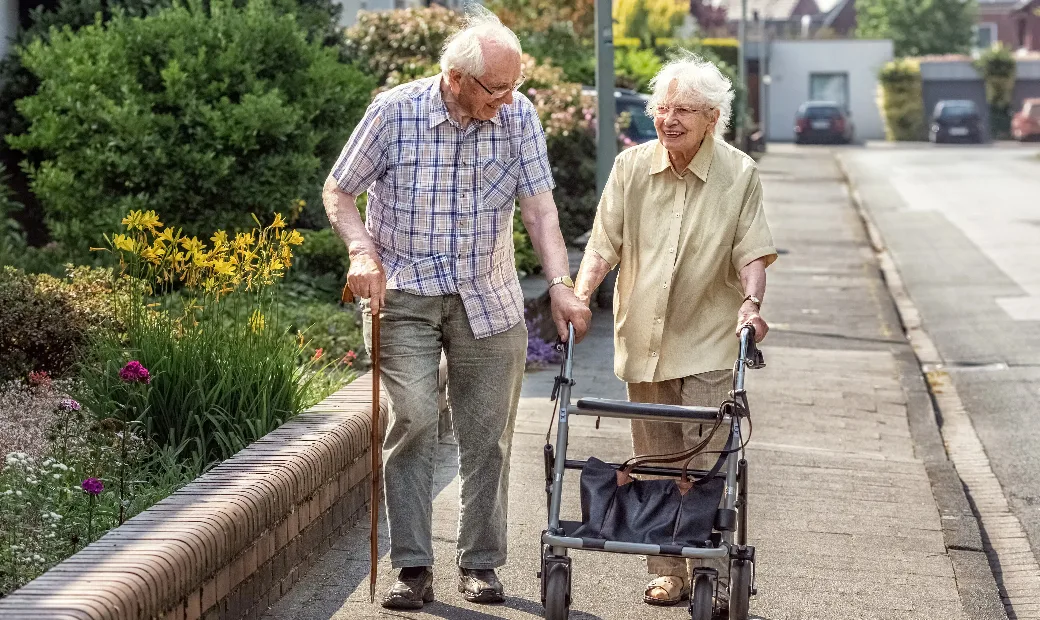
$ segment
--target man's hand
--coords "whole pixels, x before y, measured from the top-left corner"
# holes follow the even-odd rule
[[[739,338],[741,329],[746,325],[751,325],[755,330],[755,339],[756,343],[761,342],[767,334],[769,327],[759,313],[759,308],[752,302],[748,299],[741,307],[738,313],[738,325],[736,330],[736,334]]]
[[[581,342],[591,323],[591,312],[587,305],[578,299],[571,288],[561,284],[557,284],[549,289],[553,319],[561,339],[566,342],[569,336],[568,323],[573,324],[576,342]]]
[[[348,285],[353,293],[358,297],[370,299],[370,308],[373,315],[378,315],[379,311],[385,304],[386,278],[384,269],[374,250],[359,250],[350,254],[350,264],[347,276]]]

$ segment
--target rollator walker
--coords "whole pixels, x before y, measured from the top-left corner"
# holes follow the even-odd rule
[[[713,406],[679,406],[638,403],[597,398],[580,398],[573,408],[570,403],[574,348],[574,331],[571,325],[569,342],[556,345],[564,354],[552,397],[558,400],[559,413],[555,452],[548,440],[544,450],[548,507],[548,524],[541,537],[542,551],[540,576],[542,601],[546,620],[565,620],[569,616],[573,564],[568,550],[583,550],[652,556],[666,556],[699,559],[729,559],[729,620],[748,620],[750,597],[755,594],[755,548],[747,542],[748,468],[743,452],[742,425],[750,426],[750,417],[744,384],[745,370],[765,367],[764,359],[755,344],[754,327],[746,326],[740,330],[739,356],[734,365],[732,390],[727,402]],[[700,545],[684,546],[586,538],[572,535],[584,524],[560,520],[565,470],[582,470],[590,461],[567,459],[569,419],[572,415],[689,423],[714,423],[722,417],[718,432],[728,431],[728,440],[714,471],[688,469],[686,473],[699,481],[712,477],[724,478],[725,484],[708,540]],[[715,608],[714,595],[720,584],[720,576],[715,568],[695,568],[689,606],[692,620],[713,620],[722,610]],[[631,473],[679,479],[683,472],[673,467],[635,466]],[[609,463],[615,469],[621,469],[623,464]]]

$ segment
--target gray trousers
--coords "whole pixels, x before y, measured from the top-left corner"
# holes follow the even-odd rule
[[[661,382],[631,383],[627,384],[629,401],[637,402],[692,406],[720,406],[728,397],[728,393],[732,386],[732,372],[728,370],[718,370]],[[634,453],[638,455],[647,454],[667,454],[681,451],[695,446],[702,440],[701,433],[709,431],[710,425],[634,420],[631,422]],[[716,568],[723,579],[728,578],[728,560],[685,560],[678,558],[651,555],[647,560],[648,572],[655,575],[684,577],[689,585],[693,567],[704,566]],[[720,426],[705,451],[719,451],[725,448],[728,437],[728,426]],[[691,463],[691,467],[699,469],[710,469],[718,458],[719,454],[700,454]]]
[[[390,404],[390,417],[383,447],[385,500],[391,544],[391,563],[394,568],[433,566],[432,523],[433,482],[438,435],[438,371],[442,350],[447,358],[449,398],[455,439],[459,447],[460,503],[456,563],[462,568],[485,569],[500,567],[506,562],[509,459],[514,425],[526,358],[527,330],[523,321],[504,332],[476,340],[459,296],[421,296],[389,289],[381,316],[381,379]],[[365,303],[364,334],[366,345],[371,353],[371,316]]]

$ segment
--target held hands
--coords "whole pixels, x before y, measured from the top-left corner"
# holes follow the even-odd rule
[[[347,275],[348,286],[355,295],[362,298],[369,298],[371,312],[377,315],[385,303],[386,280],[385,271],[374,250],[363,250],[351,252],[349,269]]]
[[[565,285],[557,284],[549,289],[553,319],[561,339],[566,342],[569,336],[568,323],[574,325],[575,340],[580,343],[588,330],[591,322],[591,311],[588,306],[576,297],[573,290]]]
[[[740,330],[746,325],[750,324],[755,329],[755,339],[756,343],[760,342],[764,339],[769,328],[767,324],[760,315],[758,306],[750,301],[745,301],[738,312],[738,323],[736,331],[737,336],[740,337]]]

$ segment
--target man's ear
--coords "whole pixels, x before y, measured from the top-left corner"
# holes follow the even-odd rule
[[[462,73],[458,70],[453,68],[448,71],[448,77],[449,87],[453,95],[458,95],[461,90]]]

